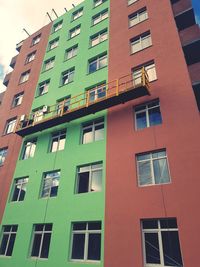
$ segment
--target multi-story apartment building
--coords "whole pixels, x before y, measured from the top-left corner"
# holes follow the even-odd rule
[[[0,112],[6,118],[2,122],[0,143],[7,137],[10,143],[3,143],[2,148],[8,148],[8,154],[4,153],[1,157],[5,174],[1,174],[2,191],[1,196],[1,215],[4,213],[1,225],[0,248],[0,267],[29,266],[94,266],[116,267],[125,266],[165,267],[174,266],[198,267],[198,235],[195,231],[200,224],[200,217],[197,212],[199,195],[198,163],[200,159],[200,147],[198,143],[200,128],[199,118],[200,52],[200,28],[195,23],[194,14],[190,0],[153,0],[86,0],[23,42],[9,85],[11,90],[7,90],[3,98]],[[39,36],[45,38],[37,44],[38,61],[32,59],[34,70],[34,77],[30,85],[26,84],[27,101],[23,108],[10,110],[10,106],[22,91],[22,85],[16,85],[20,78],[25,82],[30,66],[29,58],[34,58],[35,48],[29,45]],[[15,132],[4,136],[9,129]],[[10,123],[11,117],[16,123]],[[7,86],[7,77],[4,82]]]

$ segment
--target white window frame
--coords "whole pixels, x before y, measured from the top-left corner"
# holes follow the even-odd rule
[[[48,92],[49,84],[50,84],[50,80],[47,80],[39,84],[38,89],[38,96],[41,96]]]
[[[145,111],[146,117],[147,127],[144,128],[148,128],[151,127],[150,122],[149,111],[151,110],[159,107],[159,110],[160,108],[160,101],[158,100],[154,100],[150,102],[147,102],[149,103],[139,105],[135,107],[135,109],[143,106],[144,108],[138,111],[135,110],[135,129],[138,130],[137,123],[137,114],[144,113]],[[155,105],[150,107],[148,106],[151,105],[154,103],[155,103]],[[161,114],[161,110],[160,109],[160,114]],[[161,115],[161,120],[162,120],[162,116]],[[140,131],[140,128],[139,129]]]
[[[105,10],[100,13],[92,17],[92,24],[93,26],[108,18],[108,10]]]
[[[61,115],[62,110],[65,112],[63,113],[67,112],[70,107],[71,96],[69,96],[63,99],[58,100],[57,102],[56,113],[57,115]]]
[[[50,147],[50,153],[52,153],[63,150],[65,149],[63,147],[61,150],[60,145],[61,140],[64,140],[62,139],[64,136],[65,143],[64,141],[64,146],[65,148],[66,136],[66,130],[62,130],[52,133]],[[55,150],[52,150],[53,146],[53,143],[55,139],[58,139],[57,144],[57,146]]]
[[[17,119],[15,118],[11,118],[13,119],[9,119],[6,123],[4,134],[9,134],[14,132]]]
[[[45,226],[49,224],[34,224],[34,228],[32,240],[31,250],[30,252],[31,258],[41,258],[41,254],[42,248],[44,237],[45,234],[51,234],[52,236],[52,230],[53,226],[54,225],[50,224],[52,226],[51,230],[45,230]],[[39,251],[39,255],[37,256],[32,256],[33,245],[34,243],[34,238],[36,234],[41,234],[40,246]],[[40,232],[39,230],[35,230],[35,229],[37,225],[43,225],[43,228]],[[49,249],[50,251],[51,236],[50,238]],[[48,252],[49,255],[49,251]]]
[[[47,71],[53,68],[54,66],[55,61],[55,57],[53,57],[49,59],[44,62],[44,71]]]
[[[128,6],[138,1],[139,0],[128,0],[128,4],[127,2]]]
[[[106,84],[104,83],[88,90],[89,94],[89,103],[91,103],[97,101],[99,99],[106,97],[106,88]],[[101,96],[98,96],[101,94],[105,94],[105,95]],[[91,99],[92,96],[95,99]]]
[[[61,29],[62,27],[63,21],[62,20],[53,25],[53,31],[54,33]]]
[[[4,235],[8,235],[8,238],[6,247],[5,252],[4,254],[0,254],[0,256],[2,256],[11,257],[12,253],[11,255],[7,255],[8,249],[10,243],[11,235],[15,234],[13,235],[15,235],[15,239],[16,239],[17,229],[18,231],[18,225],[4,225],[2,231],[1,239],[1,243],[0,245],[2,245],[2,242]],[[5,227],[10,227],[12,228],[8,231],[5,231],[5,229],[4,231]],[[13,249],[14,249],[15,240],[14,240],[13,245]],[[16,230],[13,230],[13,227],[17,227]],[[13,252],[13,250],[11,251]]]
[[[69,84],[71,81],[72,83],[74,79],[75,69],[73,68],[74,69],[70,69],[68,70],[63,72],[61,76],[61,86],[63,86]],[[65,77],[67,77],[65,81],[64,80]]]
[[[13,99],[12,106],[13,108],[18,106],[21,105],[23,98],[24,92],[22,92],[20,93],[15,95]]]
[[[59,38],[57,38],[49,42],[49,51],[57,47],[59,43]]]
[[[30,70],[27,71],[21,74],[20,78],[20,82],[19,83],[21,84],[29,80],[30,72]]]
[[[39,43],[41,39],[41,34],[40,34],[36,36],[32,39],[32,46],[33,46]]]
[[[104,31],[102,31],[96,35],[91,36],[90,41],[90,47],[93,47],[99,44],[100,43],[101,43],[107,40],[108,38],[108,31],[106,30]],[[95,42],[94,44],[92,43]]]
[[[24,185],[27,185],[28,181],[28,177],[24,177],[22,178],[18,178],[14,180],[14,188],[12,194],[11,202],[20,202],[24,200],[25,199],[21,200],[20,201],[20,197],[22,189]],[[17,195],[17,199],[15,200],[13,200],[16,187],[17,189],[18,187],[19,191]]]
[[[143,225],[142,223],[146,220],[142,220],[141,223],[142,235],[143,253],[143,255],[145,267],[170,267],[171,265],[169,266],[164,264],[164,255],[162,241],[162,232],[166,232],[170,231],[179,232],[178,229],[179,228],[161,228],[160,221],[159,219],[154,219],[152,220],[157,220],[158,224],[158,228],[148,229],[143,229]],[[158,234],[159,251],[160,256],[160,260],[161,264],[158,264],[146,263],[145,240],[145,233],[153,233]],[[178,266],[176,265],[174,265],[174,267]]]
[[[152,63],[146,64],[144,65],[145,71],[146,71],[148,76],[149,82],[153,82],[153,81],[157,80],[157,76],[155,63],[154,62],[150,62]],[[142,72],[142,68],[144,67],[139,67],[141,68],[133,69],[132,72],[134,84],[135,85],[141,84],[142,80],[141,81]]]
[[[107,54],[105,55],[99,56],[96,58],[92,60],[89,60],[88,68],[88,72],[89,74],[92,73],[96,72],[96,71],[101,69],[107,66],[108,62],[107,63],[108,57],[107,59]],[[90,65],[94,64],[95,62],[96,64],[96,69],[94,71],[90,72]],[[101,62],[104,61],[105,59],[105,65],[101,66]]]
[[[89,238],[89,234],[100,234],[102,240],[102,231],[101,229],[93,230],[89,230],[88,228],[88,224],[93,222],[84,222],[82,223],[86,223],[86,229],[82,230],[74,230],[73,227],[74,225],[80,223],[78,222],[74,222],[72,225],[72,231],[71,246],[70,261],[77,262],[97,262],[97,263],[101,261],[101,259],[99,260],[91,260],[87,259],[88,257],[88,252]],[[84,252],[84,258],[82,259],[73,259],[72,256],[73,240],[73,236],[76,234],[85,234]],[[101,223],[101,227],[102,229],[102,225]],[[100,223],[99,221],[98,223]]]
[[[149,32],[147,32],[131,40],[131,54],[134,54],[151,46],[152,46],[152,42],[151,33]]]
[[[79,25],[69,31],[69,38],[71,39],[79,35],[81,31],[81,26]]]
[[[77,56],[78,49],[78,45],[76,45],[66,50],[65,55],[65,59],[68,60],[76,56]]]
[[[22,153],[22,160],[27,160],[25,159],[33,158],[35,153],[36,147],[37,139],[30,139],[32,140],[28,140],[24,142]]]
[[[43,175],[42,183],[41,194],[41,198],[48,198],[57,197],[57,193],[56,196],[51,196],[51,190],[54,186],[56,184],[52,183],[56,181],[57,188],[58,186],[59,188],[59,183],[61,174],[60,170],[53,170],[55,171],[45,172]],[[44,193],[44,189],[46,188],[48,195],[45,195]],[[58,175],[52,176],[54,177],[50,176],[54,173]]]
[[[92,191],[92,185],[93,177],[93,173],[95,173],[97,171],[101,171],[101,181],[102,183],[103,173],[103,163],[101,162],[97,162],[99,163],[94,163],[82,166],[79,166],[77,170],[77,177],[76,188],[76,192],[74,193],[79,194],[83,194],[78,192],[79,182],[79,174],[87,172],[89,173],[89,182],[88,191],[83,193],[89,193],[100,192],[102,191],[102,187],[100,191]],[[81,171],[81,168],[85,168],[85,170],[83,171]],[[97,167],[95,167],[95,165],[100,165]]]
[[[78,9],[80,10],[75,11],[72,15],[72,21],[74,21],[81,17],[83,14],[83,8]]]
[[[1,167],[4,163],[8,152],[8,148],[0,148],[0,165]]]
[[[90,123],[86,123],[86,125],[83,124],[82,128],[81,139],[81,144],[86,144],[91,143],[97,141],[96,139],[95,141],[95,130],[96,132],[95,128],[96,126],[100,126],[103,125],[103,130],[105,130],[105,128],[104,119],[100,120],[101,119],[96,119],[98,120],[95,120]],[[90,129],[91,127],[91,131],[90,131],[92,135],[92,141],[88,142],[84,142],[84,133],[83,135],[84,130]],[[99,139],[102,140],[104,139]]]
[[[165,149],[161,149],[163,150],[156,150],[151,152],[138,154],[136,156],[137,170],[138,186],[141,187],[157,185],[162,185],[171,183],[171,178],[169,166],[167,154]],[[159,160],[161,160],[164,159],[167,166],[167,168],[169,176],[169,180],[168,182],[164,182],[156,183],[155,176],[155,174],[153,162]],[[139,164],[139,163],[143,163],[141,162],[146,163],[144,162],[148,162],[150,163],[151,175],[151,183],[141,184],[140,181]],[[160,152],[165,152],[165,156],[158,156],[157,158],[153,158],[153,154],[155,153],[159,153]],[[138,158],[139,156],[143,156],[141,155],[149,155],[150,157],[151,158],[140,160]],[[160,180],[162,180],[161,178]],[[161,176],[162,178],[162,175]]]
[[[105,0],[93,0],[94,4],[94,7],[98,7],[99,6],[105,2]]]
[[[148,9],[145,8],[141,9],[137,11],[130,15],[129,14],[128,20],[129,18],[129,27],[133,27],[138,24],[148,19],[148,15],[147,10]]]
[[[25,63],[27,64],[34,60],[36,55],[36,51],[33,52],[27,55],[27,57]]]

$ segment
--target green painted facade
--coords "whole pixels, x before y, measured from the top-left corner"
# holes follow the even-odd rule
[[[27,267],[34,266],[49,267],[80,266],[84,265],[93,266],[103,266],[104,250],[104,220],[106,164],[106,111],[103,111],[44,131],[26,137],[24,141],[37,137],[37,143],[35,153],[33,158],[22,160],[20,154],[13,179],[13,183],[16,178],[25,177],[29,177],[26,194],[24,201],[16,202],[12,202],[11,198],[13,191],[13,185],[11,188],[2,223],[2,225],[18,225],[18,229],[13,252],[11,257],[0,256],[0,266],[5,267]],[[88,60],[97,56],[108,52],[108,39],[92,48],[91,49],[89,40],[91,36],[109,27],[109,18],[108,18],[93,26],[91,22],[93,16],[109,8],[109,1],[106,1],[102,4],[94,8],[92,0],[85,1],[56,20],[53,25],[62,20],[62,28],[56,32],[52,32],[49,38],[49,42],[59,37],[59,46],[49,51],[49,44],[43,61],[45,61],[55,56],[54,68],[44,72],[41,66],[41,73],[39,78],[38,85],[45,80],[50,80],[48,93],[38,97],[38,88],[36,88],[35,98],[32,105],[32,111],[44,105],[54,105],[56,101],[67,96],[74,96],[83,92],[88,88],[100,83],[108,80],[108,73],[107,66],[91,74],[88,74]],[[70,260],[71,240],[71,228],[73,222],[87,222],[90,221],[102,221],[101,248],[101,261],[96,263],[88,262],[73,262]],[[79,194],[75,194],[75,188],[77,172],[77,166],[85,165],[102,161],[103,164],[102,191]],[[33,224],[53,223],[49,254],[48,259],[30,258],[31,243],[33,234]],[[82,124],[104,116],[104,139],[86,144],[80,144]],[[60,169],[61,175],[57,197],[45,198],[41,198],[40,194],[42,185],[43,173]],[[67,129],[65,149],[53,153],[49,152],[49,148],[52,132],[63,129]],[[60,86],[61,72],[75,67],[74,81],[64,86]],[[78,44],[78,51],[77,56],[68,60],[64,60],[65,50]],[[81,24],[81,31],[79,35],[69,40],[69,30]],[[72,13],[83,7],[83,15],[74,21],[72,21]]]

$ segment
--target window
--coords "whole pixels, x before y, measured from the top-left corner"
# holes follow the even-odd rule
[[[91,103],[96,101],[97,100],[106,96],[106,85],[104,84],[100,84],[102,85],[99,85],[89,90],[89,102]]]
[[[108,18],[108,10],[106,10],[102,11],[102,12],[98,14],[93,17],[92,18],[92,25],[95,25],[107,18]]]
[[[5,131],[4,129],[4,134],[9,134],[14,132],[16,123],[16,118],[13,118],[9,120],[6,122]]]
[[[178,266],[183,266],[178,231],[177,222],[175,218],[169,218],[165,219],[148,219],[142,220],[142,232],[143,244],[144,258],[145,266],[160,266],[164,267],[171,266],[177,267]]]
[[[41,36],[41,34],[40,34],[36,36],[32,39],[32,46],[33,46],[40,42]]]
[[[63,21],[59,21],[59,22],[53,25],[53,32],[56,32],[62,28],[62,25]]]
[[[128,0],[128,5],[130,5],[138,1],[139,0]]]
[[[12,256],[12,254],[14,246],[16,236],[18,227],[17,225],[6,225],[2,227],[2,232],[0,248],[0,255],[5,256]]]
[[[139,129],[143,129],[149,127],[160,124],[162,123],[162,119],[160,109],[160,105],[159,100],[155,100],[146,104],[137,106],[135,109],[135,125],[137,130]]]
[[[31,257],[44,258],[48,258],[49,251],[51,238],[52,230],[52,224],[35,224],[34,226],[34,230],[32,244],[31,253]]]
[[[58,131],[52,134],[51,140],[50,151],[50,152],[54,152],[58,151],[63,150],[65,146],[66,134],[66,130],[61,130],[63,131]]]
[[[30,74],[30,70],[27,71],[21,74],[19,84],[20,82],[20,84],[25,82],[28,81]]]
[[[62,73],[61,78],[61,86],[64,85],[69,84],[67,83],[73,82],[75,69],[73,68],[71,69],[70,69]]]
[[[148,17],[146,6],[145,8],[143,8],[137,11],[130,15],[129,16],[129,27],[132,27],[145,20],[149,18]]]
[[[29,63],[35,59],[36,51],[33,52],[27,55],[26,61],[25,62],[26,64]]]
[[[132,54],[142,50],[152,45],[151,35],[149,31],[145,33],[144,33],[141,35],[136,37],[131,40],[131,52]]]
[[[18,106],[21,105],[23,98],[24,92],[22,92],[20,93],[15,95],[12,102],[12,106],[13,108]]]
[[[81,28],[79,24],[78,26],[77,26],[69,31],[69,37],[70,39],[80,34],[81,30]]]
[[[80,194],[81,193],[94,192],[98,192],[102,190],[102,163],[97,163],[93,164],[84,166],[78,168],[77,180],[77,184],[76,193]]]
[[[49,43],[49,50],[51,50],[57,47],[59,42],[59,38],[57,38],[55,39],[50,42]]]
[[[170,181],[170,177],[168,163],[166,152],[166,150],[162,149],[164,150],[159,150],[148,153],[144,153],[136,155],[137,167],[138,178],[138,182],[139,186],[162,184],[169,183]]]
[[[51,197],[56,197],[58,192],[59,183],[60,177],[60,171],[51,171],[53,172],[48,172],[44,174],[43,181],[43,183],[41,195],[42,198]]]
[[[35,153],[37,139],[33,139],[31,140],[25,141],[23,148],[22,159],[23,160],[30,158],[33,158]]]
[[[78,45],[76,45],[66,50],[65,56],[65,60],[68,60],[76,56],[78,51]]]
[[[43,109],[43,107],[41,107],[32,111],[34,112],[32,114],[34,122],[37,122],[35,123],[42,121],[43,119],[44,114]]]
[[[80,9],[76,11],[72,14],[72,19],[73,21],[79,18],[83,15],[83,8]]]
[[[101,55],[103,56],[98,56],[98,57],[89,61],[89,65],[88,70],[89,73],[92,73],[107,66],[107,55]]]
[[[142,66],[137,67],[132,70],[133,75],[133,79],[135,84],[136,85],[141,83],[142,67],[144,66],[146,71],[148,75],[149,82],[151,82],[157,79],[156,69],[155,64],[154,62],[151,62],[147,63]]]
[[[94,7],[96,7],[104,3],[106,1],[104,0],[94,0]]]
[[[43,70],[46,71],[52,68],[53,68],[55,60],[55,57],[53,57],[49,59],[44,62],[44,65]]]
[[[14,189],[11,201],[17,201],[15,202],[23,201],[25,197],[27,184],[28,182],[28,177],[24,177],[26,178],[19,178],[14,180]]]
[[[61,115],[62,111],[64,112],[64,113],[68,111],[70,107],[70,103],[71,97],[69,96],[58,100],[57,102],[56,113],[57,115]]]
[[[2,166],[3,165],[6,158],[7,153],[8,149],[9,148],[0,148],[0,166]]]
[[[77,222],[72,224],[72,237],[71,256],[71,260],[78,261],[100,261],[101,257],[101,222]]]
[[[100,32],[90,37],[90,46],[92,47],[108,39],[108,34],[107,29],[105,30]]]
[[[39,96],[43,95],[48,92],[50,81],[51,80],[47,80],[39,84],[38,90],[38,94]]]
[[[104,139],[104,120],[105,119],[101,118],[88,123],[83,124],[82,129],[82,144],[85,144]]]

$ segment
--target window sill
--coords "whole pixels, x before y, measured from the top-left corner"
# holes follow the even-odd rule
[[[138,25],[148,20],[149,18],[144,19],[146,20],[141,21],[134,25],[130,26],[129,25],[129,29],[130,29],[137,26]]]
[[[91,27],[94,27],[104,21],[108,19],[110,17],[108,17],[104,19],[95,24],[92,24]]]
[[[25,62],[24,64],[25,66],[29,64],[34,61],[34,59],[28,62]]]
[[[99,44],[97,44],[93,46],[89,46],[88,49],[91,49],[98,46],[99,45],[109,40],[107,39],[103,41],[98,43]]]
[[[95,260],[97,261],[93,260],[80,260],[76,259],[78,260],[74,259],[69,259],[70,263],[81,263],[85,264],[86,263],[96,264],[100,264],[101,262],[101,260]]]
[[[36,95],[35,98],[41,97],[47,94],[49,92],[46,92],[40,95]]]
[[[27,80],[23,82],[19,82],[18,86],[19,85],[23,84],[29,81]]]
[[[96,72],[108,67],[108,65],[107,65],[103,67],[99,69],[97,69],[96,71],[89,73],[88,71],[87,75],[90,75],[96,73]]]
[[[66,86],[74,82],[75,81],[71,81],[66,84],[60,85],[59,88]]]
[[[44,70],[40,73],[42,74],[47,72],[53,69],[53,67],[50,68],[46,70]]]
[[[48,48],[47,53],[51,51],[52,51],[58,47],[58,46],[55,47],[51,49],[49,49]]]
[[[67,39],[67,41],[69,41],[80,35],[80,33],[72,37]]]
[[[77,55],[74,56],[68,59],[64,59],[63,63],[64,62],[66,62],[72,59],[77,57]]]
[[[156,186],[169,185],[173,183],[171,181],[169,182],[157,184],[150,184],[142,185],[138,185],[139,188],[145,188],[149,187]]]

